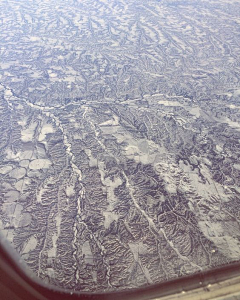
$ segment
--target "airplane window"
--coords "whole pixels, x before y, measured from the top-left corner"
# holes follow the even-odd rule
[[[1,0],[0,5],[0,231],[27,266],[29,270],[45,284],[72,292],[90,293],[130,291],[137,288],[145,288],[213,270],[239,262],[240,256],[240,48],[240,2],[224,0],[161,0]]]

